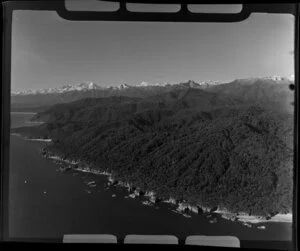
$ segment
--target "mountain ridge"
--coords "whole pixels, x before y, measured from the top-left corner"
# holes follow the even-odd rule
[[[52,88],[38,89],[36,90],[30,89],[26,91],[15,91],[11,93],[13,96],[22,95],[51,94],[56,93],[62,93],[74,91],[100,90],[111,89],[119,89],[119,90],[127,88],[132,88],[153,87],[157,86],[162,87],[169,86],[184,85],[193,88],[201,87],[206,86],[211,86],[223,84],[229,82],[211,81],[213,80],[203,81],[197,82],[193,80],[187,80],[187,81],[174,84],[167,83],[167,82],[151,84],[151,83],[144,81],[137,85],[131,85],[123,83],[118,86],[108,86],[104,87],[97,84],[93,82],[84,82],[77,84],[72,85],[70,84],[64,85],[60,87]],[[292,81],[291,79],[283,77],[275,76],[269,77],[245,78],[240,79],[236,79],[230,82],[256,79],[266,79],[277,81],[286,81],[284,80]]]
[[[101,87],[92,82],[81,83],[74,86],[70,85],[66,85],[59,89],[54,90],[57,93],[52,93],[47,89],[41,93],[37,93],[32,91],[25,94],[16,95],[12,94],[11,99],[11,111],[31,111],[41,110],[41,107],[48,107],[60,103],[67,103],[86,98],[103,98],[113,96],[121,96],[139,98],[145,98],[171,92],[177,90],[186,90],[190,89],[197,90],[204,90],[208,92],[221,92],[225,95],[239,96],[248,99],[248,92],[254,93],[250,95],[251,98],[256,97],[252,95],[256,93],[258,99],[262,101],[261,96],[270,99],[277,95],[285,95],[287,99],[291,100],[289,86],[292,82],[284,78],[248,78],[246,79],[237,79],[231,82],[222,83],[215,81],[203,81],[199,83],[192,80],[189,80],[175,84],[162,83],[158,85],[154,83],[154,85],[144,82],[139,85],[135,86],[124,83],[116,87]],[[264,95],[270,89],[268,85],[272,86],[272,95]]]

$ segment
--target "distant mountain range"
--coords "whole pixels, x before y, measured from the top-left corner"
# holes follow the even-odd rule
[[[85,82],[73,85],[69,84],[58,88],[50,88],[34,90],[30,89],[25,91],[16,91],[11,93],[12,96],[19,96],[36,95],[40,94],[44,95],[51,94],[59,94],[71,92],[84,92],[94,90],[102,91],[107,90],[123,90],[127,88],[160,87],[164,87],[173,85],[166,82],[153,84],[143,81],[138,85],[129,85],[125,83],[121,84],[118,86],[108,86],[106,87],[100,86],[93,82]],[[172,86],[177,86],[182,86],[194,88],[200,88],[217,85],[224,83],[219,81],[203,81],[198,83],[192,80],[187,80],[189,81],[178,83]],[[279,76],[265,77],[258,78],[238,79],[241,81],[248,81],[260,79],[268,80],[281,81],[294,81],[294,75],[292,75],[288,78],[280,77]]]
[[[187,88],[200,89],[212,92],[218,91],[227,92],[236,85],[252,85],[254,87],[261,83],[266,84],[266,83],[286,86],[293,82],[289,79],[275,76],[273,77],[238,79],[228,83],[224,83],[216,81],[203,81],[198,83],[192,80],[189,80],[185,82],[181,82],[177,84],[161,83],[152,84],[144,81],[137,85],[130,85],[123,83],[118,86],[102,87],[92,82],[88,82],[72,85],[65,85],[59,88],[53,88],[34,90],[30,90],[22,92],[12,92],[11,97],[11,111],[39,111],[52,105],[60,103],[66,103],[71,102],[85,98],[101,98],[113,96],[119,96],[143,98],[160,94],[176,90],[187,89]]]
[[[14,92],[12,92],[12,96],[19,96],[34,95],[43,94],[41,95],[50,94],[60,94],[70,92],[82,92],[94,90],[122,90],[127,88],[131,88],[160,87],[170,86],[170,84],[165,82],[163,83],[157,83],[153,84],[143,81],[138,85],[129,85],[125,83],[123,83],[118,86],[111,86],[103,87],[96,84],[92,82],[85,82],[73,85],[68,84],[58,88],[52,88],[33,90],[30,89],[26,91]],[[219,82],[210,81],[206,81],[199,83],[194,82],[196,81],[189,80],[188,81],[181,83],[177,84],[179,85],[183,85],[196,88],[199,87],[203,86],[208,85],[218,84]]]

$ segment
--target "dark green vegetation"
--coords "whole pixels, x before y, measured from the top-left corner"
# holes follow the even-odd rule
[[[185,200],[191,204],[213,207],[217,205],[222,206],[233,212],[241,211],[263,216],[291,212],[292,208],[293,138],[293,112],[292,108],[293,94],[288,88],[288,84],[267,80],[252,80],[245,83],[241,81],[212,87],[205,90],[187,87],[144,98],[121,97],[89,98],[65,104],[58,104],[43,112],[37,114],[33,119],[47,122],[37,127],[18,128],[11,131],[34,137],[52,138],[54,143],[48,146],[48,151],[69,159],[82,160],[98,168],[110,170],[116,179],[130,182],[144,190],[153,190],[162,198],[174,197],[179,200]]]

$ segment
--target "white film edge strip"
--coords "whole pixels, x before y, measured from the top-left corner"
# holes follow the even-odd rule
[[[231,247],[240,247],[240,242],[238,238],[233,236],[212,236],[196,235],[188,236],[185,241],[186,246],[187,245],[214,246]],[[124,240],[124,244],[178,244],[178,238],[174,236],[170,235],[127,235]],[[108,243],[117,244],[117,237],[113,235],[107,234],[94,234],[88,235],[82,234],[84,235],[64,235],[63,239],[63,243]]]

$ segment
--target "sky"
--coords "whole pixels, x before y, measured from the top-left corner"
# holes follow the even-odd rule
[[[67,84],[77,84],[83,82],[93,82],[101,86],[115,86],[125,83],[132,85],[137,85],[144,81],[151,83],[166,82],[173,84],[188,80],[201,81],[207,80],[230,81],[239,78],[270,76],[276,75],[286,77],[294,73],[294,62],[293,53],[294,41],[293,16],[280,14],[253,14],[244,21],[236,23],[177,23],[137,22],[69,21],[62,19],[55,11],[37,11],[17,10],[13,12],[12,37],[12,52],[11,87],[12,91],[22,91],[30,89],[39,89],[60,87]]]

